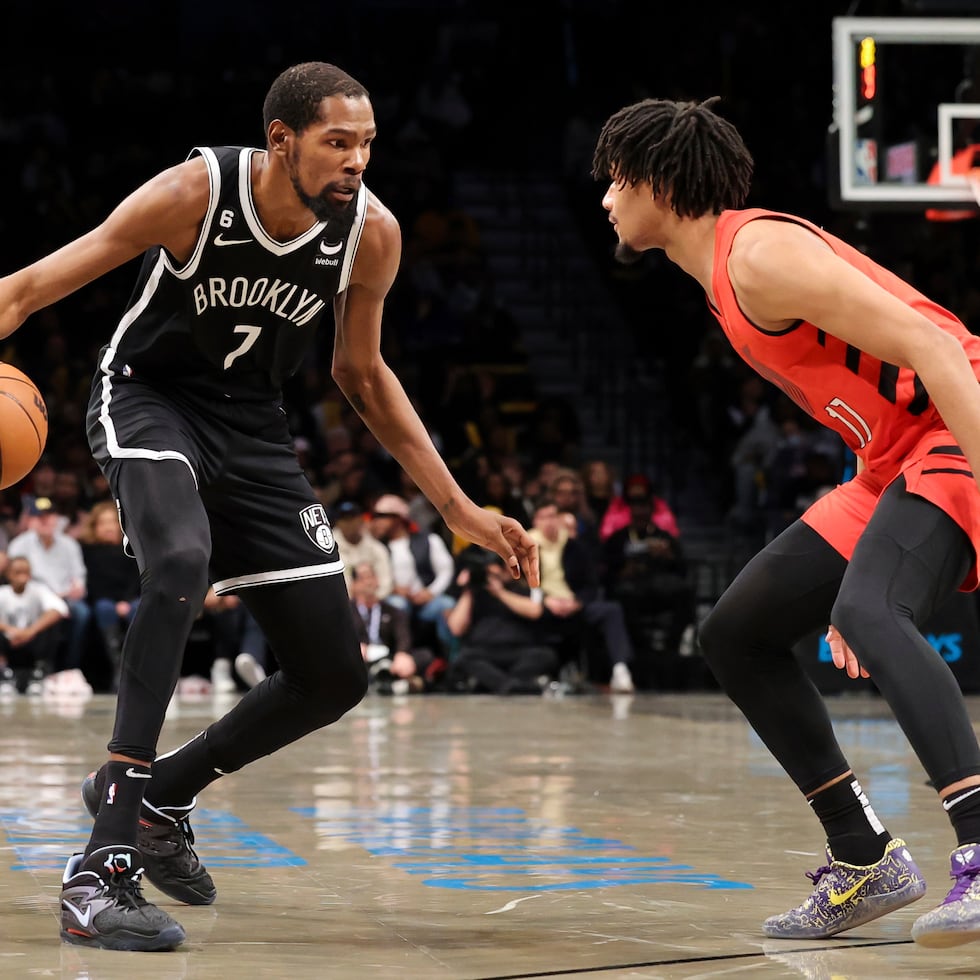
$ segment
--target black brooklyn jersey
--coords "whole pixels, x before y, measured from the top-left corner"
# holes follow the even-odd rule
[[[363,184],[347,221],[318,223],[290,242],[281,243],[271,238],[261,225],[252,196],[251,161],[258,149],[237,147],[197,147],[188,158],[199,154],[207,164],[211,189],[208,208],[194,252],[183,266],[177,266],[169,253],[159,245],[145,253],[138,281],[125,313],[99,360],[103,375],[130,377],[163,387],[176,387],[199,393],[249,400],[264,400],[278,398],[283,381],[297,370],[324,313],[332,317],[332,297],[346,289],[367,210],[367,192]]]

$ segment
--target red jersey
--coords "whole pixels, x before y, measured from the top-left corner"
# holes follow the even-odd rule
[[[802,320],[776,334],[764,332],[745,317],[739,308],[726,267],[735,234],[748,222],[759,219],[774,219],[798,224],[820,237],[839,257],[958,339],[980,379],[980,337],[974,336],[959,319],[848,244],[799,217],[761,209],[727,210],[718,219],[715,236],[712,283],[717,308],[708,303],[736,352],[763,377],[777,386],[815,419],[837,432],[880,481],[889,482],[921,440],[933,430],[945,430],[945,425],[915,372],[880,360]]]

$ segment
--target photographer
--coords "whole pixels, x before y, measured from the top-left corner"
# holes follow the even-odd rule
[[[460,651],[452,666],[451,682],[464,690],[502,694],[540,694],[554,676],[558,666],[557,652],[540,639],[537,627],[543,608],[539,589],[529,591],[523,580],[516,581],[511,578],[496,554],[471,545],[459,557],[460,569],[455,582],[462,589],[457,604],[445,615],[450,632],[461,641]]]

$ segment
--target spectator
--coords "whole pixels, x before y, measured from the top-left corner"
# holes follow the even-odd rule
[[[539,625],[544,613],[540,589],[529,590],[525,582],[512,580],[495,554],[471,545],[460,556],[460,571],[456,580],[461,592],[456,604],[447,614],[448,627],[460,641],[459,653],[450,666],[450,683],[471,691],[501,694],[541,693],[557,672],[559,660],[555,647],[543,640]]]
[[[56,512],[50,497],[37,497],[29,505],[28,529],[15,537],[9,544],[8,557],[28,557],[34,577],[50,588],[67,603],[69,610],[67,635],[57,657],[56,664],[57,669],[80,669],[86,631],[92,614],[85,600],[87,585],[87,572],[80,545],[77,540],[61,530],[64,518]]]
[[[333,530],[341,558],[344,562],[344,575],[349,594],[352,588],[354,568],[363,563],[369,563],[374,570],[379,598],[386,598],[392,591],[393,584],[392,579],[391,556],[386,545],[374,537],[365,520],[364,508],[357,500],[341,500],[333,510]]]
[[[613,511],[626,511],[626,506],[618,490],[616,475],[612,466],[605,459],[589,459],[583,466],[581,474],[585,505],[599,525],[600,539],[604,540],[611,532],[608,528],[608,519]]]
[[[30,695],[42,694],[42,681],[51,668],[57,644],[57,631],[53,628],[68,615],[68,606],[52,590],[42,583],[32,579],[31,564],[25,556],[10,559],[8,570],[8,584],[0,586],[0,694],[11,694],[21,686]],[[14,672],[21,674],[24,679],[19,686]]]
[[[85,505],[81,481],[78,473],[70,469],[59,469],[56,473],[51,498],[54,508],[64,519],[63,530],[72,537],[78,538],[84,528],[88,514]]]
[[[139,602],[140,578],[136,561],[125,553],[117,506],[113,501],[102,501],[94,505],[88,516],[79,539],[87,577],[87,601],[100,635],[112,669],[112,691],[117,690],[120,669],[123,636],[132,620]]]
[[[552,499],[558,511],[565,511],[574,515],[577,523],[577,537],[590,551],[594,559],[598,556],[599,536],[598,516],[592,513],[586,500],[584,483],[576,470],[561,466],[555,472],[550,482],[548,494]]]
[[[633,658],[633,651],[621,605],[617,601],[600,598],[598,571],[591,551],[564,526],[559,508],[553,498],[545,497],[536,503],[531,534],[539,547],[541,586],[544,597],[544,626],[567,642],[581,643],[582,624],[601,634],[611,667],[610,690],[616,693],[631,693],[635,687],[629,665]]]
[[[490,470],[483,479],[483,491],[477,494],[477,500],[483,507],[495,507],[500,512],[517,520],[525,527],[531,520],[531,510],[518,489],[514,487],[504,470],[495,468]]]
[[[390,601],[411,613],[415,638],[419,639],[419,624],[433,629],[442,654],[450,659],[455,647],[454,638],[446,622],[445,615],[456,602],[447,591],[455,578],[455,562],[444,540],[437,533],[420,531],[410,522],[408,502],[396,494],[385,494],[375,502],[371,527],[373,534],[388,547],[391,558],[393,585]]]
[[[630,522],[609,536],[603,547],[606,596],[621,603],[628,626],[635,636],[639,628],[662,619],[666,629],[666,650],[692,654],[696,607],[695,592],[688,578],[686,564],[678,538],[658,525],[654,515],[655,497],[648,484],[628,483],[626,499],[630,512]]]
[[[627,479],[624,486],[624,496],[613,498],[601,521],[599,535],[601,541],[605,541],[616,531],[627,526],[632,521],[632,508],[628,498],[633,494],[645,496],[650,503],[650,521],[658,528],[676,539],[680,539],[680,532],[676,517],[666,500],[654,492],[653,482],[641,473],[633,473]]]
[[[424,690],[424,676],[435,658],[429,649],[414,646],[409,613],[378,594],[378,580],[371,562],[361,562],[352,569],[351,603],[363,655],[368,667],[372,686],[380,693],[405,693]]]

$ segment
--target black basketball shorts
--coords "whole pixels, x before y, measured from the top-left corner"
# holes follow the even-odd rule
[[[118,473],[127,460],[179,460],[189,467],[208,516],[211,534],[211,582],[220,595],[266,584],[341,574],[344,568],[323,506],[317,499],[296,458],[285,412],[277,402],[230,402],[217,392],[213,399],[181,392],[165,391],[132,379],[99,374],[95,379],[86,422],[90,446],[120,505],[124,530],[127,517],[126,500],[119,501]]]

